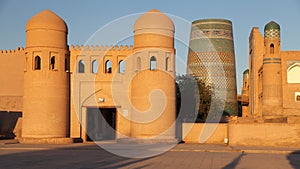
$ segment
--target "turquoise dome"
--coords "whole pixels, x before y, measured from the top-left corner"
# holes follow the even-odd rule
[[[269,30],[275,29],[280,30],[280,25],[273,21],[269,22],[269,23],[265,25],[264,31]]]

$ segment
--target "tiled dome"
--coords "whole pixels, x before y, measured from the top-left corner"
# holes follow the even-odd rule
[[[264,31],[274,29],[280,30],[280,25],[273,21],[270,22],[266,25],[265,26]]]

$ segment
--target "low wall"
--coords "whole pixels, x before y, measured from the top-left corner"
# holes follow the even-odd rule
[[[227,125],[229,124],[208,123],[182,123],[182,140],[186,143],[199,143],[218,144],[224,144],[224,140],[227,136]]]
[[[255,123],[251,124],[229,124],[229,145],[262,146],[285,146],[300,147],[300,124],[276,123]]]
[[[229,138],[229,145],[236,146],[281,146],[300,147],[300,124],[276,123],[238,123],[222,124],[190,123],[182,123],[182,137],[184,142],[189,143],[196,143],[219,144],[224,144],[224,138]]]

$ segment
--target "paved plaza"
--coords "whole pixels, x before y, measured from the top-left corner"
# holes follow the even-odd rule
[[[92,143],[83,143],[63,145],[37,145],[21,144],[13,142],[6,142],[2,141],[0,144],[0,169],[28,168],[32,169],[51,168],[93,169],[94,168],[152,168],[156,169],[161,168],[179,168],[222,169],[251,169],[255,168],[270,169],[279,169],[300,168],[300,153],[295,148],[242,147],[233,147],[222,145],[181,144],[177,145],[166,152],[156,156],[145,158],[128,158],[116,155],[108,152],[96,144]],[[132,152],[132,145],[118,144],[116,143],[106,143],[124,152]],[[141,152],[148,152],[144,147],[139,150]],[[159,151],[159,150],[152,147],[152,151]],[[151,146],[146,148],[151,149]]]

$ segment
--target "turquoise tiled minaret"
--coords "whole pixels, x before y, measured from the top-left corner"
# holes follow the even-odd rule
[[[235,58],[233,37],[232,28],[232,22],[228,20],[222,19],[205,19],[203,20],[197,20],[192,23],[190,39],[188,59],[188,63],[187,74],[190,74],[194,76],[198,79],[202,79],[204,80],[216,89],[216,91],[220,91],[226,95],[225,100],[225,104],[224,111],[231,115],[237,115],[237,94],[236,79]]]

